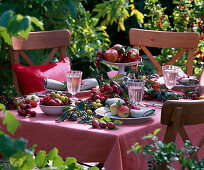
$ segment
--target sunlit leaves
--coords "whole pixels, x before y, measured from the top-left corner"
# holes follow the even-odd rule
[[[18,121],[14,115],[9,111],[7,111],[5,116],[3,118],[3,124],[6,124],[7,126],[7,130],[12,134],[14,134],[16,130],[20,125],[19,121]]]
[[[106,26],[111,25],[114,23],[118,24],[117,30],[120,31],[120,30],[125,31],[124,20],[128,18],[133,15],[135,15],[141,24],[142,22],[143,24],[143,14],[141,13],[137,10],[135,10],[135,7],[132,1],[131,3],[133,4],[129,4],[129,1],[125,0],[121,0],[115,1],[116,0],[111,0],[109,1],[105,1],[102,3],[96,5],[93,11],[98,13],[97,14],[96,17],[100,19],[102,19],[101,25],[105,25]],[[129,15],[129,8],[132,12]]]
[[[31,30],[33,30],[32,23],[33,23],[38,27],[42,29],[42,23],[37,19],[33,17],[32,18],[28,16],[23,16],[19,14],[15,15],[13,11],[9,10],[7,11],[5,11],[0,17],[0,35],[4,40],[7,44],[11,44],[11,38],[12,36],[16,36],[16,37],[20,35],[24,37],[25,38],[27,38],[28,35]]]
[[[42,151],[40,151],[36,154],[35,161],[35,165],[39,168],[41,168],[45,167],[45,166],[47,163],[46,151],[40,150]]]

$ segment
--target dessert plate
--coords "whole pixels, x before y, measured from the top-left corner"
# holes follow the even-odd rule
[[[112,115],[112,113],[111,113],[109,108],[105,107],[101,107],[95,110],[96,115],[100,116],[101,117],[106,116],[110,118],[112,120],[119,120],[123,122],[124,123],[135,123],[144,122],[150,118],[156,115],[157,113],[156,109],[155,112],[147,116],[145,116],[134,118],[135,117],[121,118],[122,117]],[[146,108],[147,110],[150,108]],[[144,107],[143,109],[145,109]]]

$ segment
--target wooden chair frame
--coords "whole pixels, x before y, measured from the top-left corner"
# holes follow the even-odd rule
[[[20,61],[19,56],[20,56],[25,59],[25,60],[30,66],[34,66],[35,65],[32,60],[28,57],[24,51],[24,50],[28,50],[45,49],[52,48],[51,52],[45,61],[44,64],[49,64],[51,60],[58,51],[60,61],[66,57],[67,57],[66,52],[66,46],[70,46],[70,34],[69,30],[57,30],[53,31],[30,32],[27,40],[22,37],[12,37],[12,42],[11,59],[11,63],[14,64],[20,64]],[[18,92],[22,92],[15,73],[13,72],[13,80],[14,86]]]
[[[163,142],[166,143],[175,142],[176,140],[177,133],[179,133],[184,143],[187,140],[191,141],[184,127],[184,125],[189,125],[204,124],[204,102],[203,100],[195,101],[181,101],[169,100],[163,104],[161,115],[161,124],[167,125],[167,128],[164,137]],[[200,149],[204,143],[204,132],[203,135],[197,145]],[[197,160],[197,153],[193,153],[191,156],[192,158]],[[161,165],[163,166],[157,168],[162,170],[166,168],[166,164]]]
[[[181,48],[181,50],[167,63],[165,64],[170,65],[171,65],[182,56],[184,52],[188,51],[187,73],[187,75],[192,75],[193,69],[193,62],[194,50],[197,46],[200,38],[200,34],[199,33],[187,32],[173,32],[159,31],[147,30],[131,28],[129,32],[129,37],[130,45],[133,45],[133,47],[138,49],[138,51],[140,47],[144,52],[147,55],[154,65],[158,70],[158,75],[162,75],[162,68],[161,66],[147,48],[148,47],[169,48]]]

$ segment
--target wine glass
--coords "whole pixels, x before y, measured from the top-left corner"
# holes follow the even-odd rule
[[[68,71],[66,75],[67,81],[67,88],[68,92],[72,94],[72,95],[71,99],[73,100],[77,100],[77,98],[75,96],[76,93],[79,92],[81,83],[82,76],[82,72],[80,71]]]
[[[175,86],[176,82],[177,75],[178,71],[178,66],[168,65],[164,66],[162,66],[162,70],[164,79],[164,82],[167,88],[170,90]]]
[[[128,91],[129,100],[135,103],[136,105],[139,104],[143,97],[144,88],[145,84],[145,81],[141,79],[131,79],[127,81]]]

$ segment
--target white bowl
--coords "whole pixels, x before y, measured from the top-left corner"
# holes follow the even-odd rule
[[[45,114],[50,115],[58,115],[63,113],[63,108],[68,107],[66,105],[64,106],[53,106],[39,105],[40,108]]]

